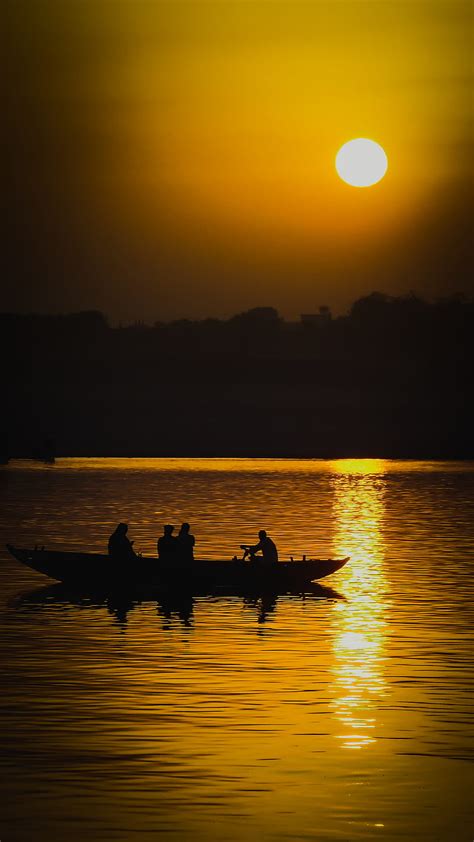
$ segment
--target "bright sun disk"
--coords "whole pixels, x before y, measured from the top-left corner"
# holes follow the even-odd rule
[[[387,171],[388,163],[386,154],[383,148],[376,142],[367,138],[356,138],[345,143],[339,150],[336,156],[335,164],[338,174],[343,181],[355,187],[369,187],[382,179]]]

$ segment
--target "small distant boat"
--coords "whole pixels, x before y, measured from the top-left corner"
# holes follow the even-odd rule
[[[90,584],[112,588],[134,586],[147,586],[198,589],[205,587],[255,588],[263,585],[280,590],[296,588],[338,572],[349,560],[349,556],[343,559],[308,559],[281,562],[267,567],[241,560],[197,560],[185,568],[167,563],[156,558],[138,556],[129,562],[121,563],[107,555],[103,554],[64,552],[44,549],[24,549],[7,544],[7,549],[17,560],[34,570],[60,582],[72,585]]]

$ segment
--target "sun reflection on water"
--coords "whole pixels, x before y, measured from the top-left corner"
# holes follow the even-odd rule
[[[335,627],[333,673],[334,715],[345,726],[338,738],[345,749],[360,749],[375,742],[374,733],[378,701],[384,694],[386,685],[384,675],[385,600],[386,584],[383,567],[384,547],[381,529],[384,510],[384,460],[338,460],[331,463],[333,475],[335,533],[333,540],[334,556],[339,557],[352,556],[347,569],[343,588],[348,601],[337,605],[334,614]]]

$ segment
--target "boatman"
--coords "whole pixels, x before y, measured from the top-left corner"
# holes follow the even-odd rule
[[[108,555],[114,558],[120,560],[136,558],[136,555],[133,549],[133,543],[127,538],[128,524],[120,522],[110,537],[108,543]]]
[[[251,546],[241,545],[241,548],[245,550],[244,558],[249,555],[251,561],[256,561],[262,564],[262,566],[270,566],[278,562],[278,552],[275,544],[267,534],[265,530],[260,530],[258,534],[259,540],[258,544]],[[262,557],[254,558],[258,552],[262,552]]]

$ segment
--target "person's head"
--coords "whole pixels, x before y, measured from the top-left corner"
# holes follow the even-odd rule
[[[258,537],[261,539],[263,539],[267,537],[267,534],[265,530],[260,530],[258,534]]]
[[[116,532],[120,534],[126,534],[128,529],[128,524],[124,523],[119,523],[116,529]]]
[[[189,523],[185,523],[187,522],[183,523],[182,524],[180,530],[181,533],[188,533],[190,529],[190,527]]]
[[[169,524],[168,524],[164,526],[164,534],[167,535],[171,535],[174,530],[174,526]]]

